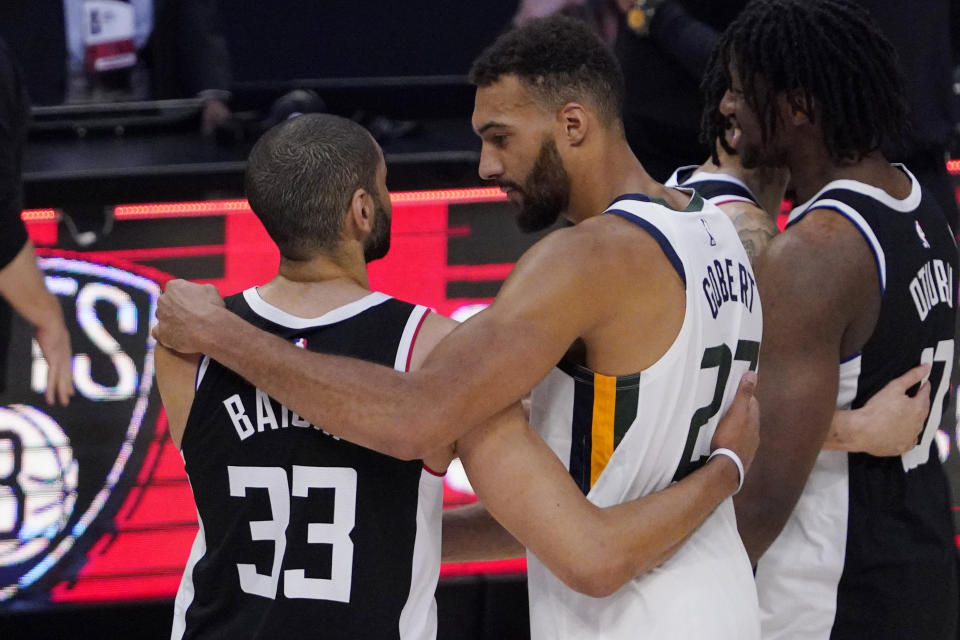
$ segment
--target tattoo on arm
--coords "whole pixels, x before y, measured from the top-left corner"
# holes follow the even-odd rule
[[[775,223],[765,216],[761,218],[745,212],[737,214],[733,219],[736,230],[751,263],[755,266],[757,258],[765,252],[771,240],[779,233]]]

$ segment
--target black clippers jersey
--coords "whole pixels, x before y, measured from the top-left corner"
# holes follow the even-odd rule
[[[729,174],[716,172],[697,172],[698,166],[694,165],[678,168],[664,184],[668,187],[691,187],[707,201],[715,205],[721,205],[733,202],[744,202],[762,208],[749,188],[739,179]]]
[[[947,482],[934,440],[948,399],[953,362],[958,260],[956,244],[936,200],[923,193],[914,177],[907,172],[912,182],[911,195],[898,201],[882,190],[859,182],[843,180],[830,183],[809,202],[795,209],[788,224],[795,224],[813,209],[832,210],[848,219],[859,230],[874,256],[882,297],[879,316],[874,331],[862,350],[840,363],[838,408],[859,408],[885,384],[920,363],[930,364],[931,411],[915,448],[902,456],[879,458],[861,453],[822,451],[787,527],[758,565],[757,579],[764,619],[764,638],[955,639],[958,612],[957,554]],[[801,629],[822,629],[817,635],[803,633]]]
[[[434,638],[436,633],[435,587],[438,578],[442,479],[425,469],[420,461],[401,461],[332,437],[216,362],[203,357],[198,371],[196,395],[183,436],[182,451],[198,510],[200,527],[175,604],[173,638],[322,638],[327,639]],[[254,325],[306,349],[360,358],[405,371],[413,344],[427,310],[376,292],[315,319],[296,318],[265,302],[253,288],[226,300],[229,309]]]

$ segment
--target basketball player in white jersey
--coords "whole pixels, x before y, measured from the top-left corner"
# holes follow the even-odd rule
[[[440,477],[455,454],[460,456],[476,491],[492,512],[572,587],[600,596],[656,564],[736,488],[738,472],[729,461],[717,460],[661,493],[602,510],[586,500],[558,460],[530,429],[517,406],[414,463],[396,460],[326,435],[216,362],[157,348],[158,378],[174,442],[183,451],[202,525],[177,598],[174,638],[225,636],[237,638],[313,633],[320,626],[330,638],[388,637],[431,638],[437,633],[433,595],[439,571]],[[384,255],[389,245],[389,208],[382,155],[373,139],[357,124],[331,115],[309,115],[285,122],[263,136],[249,157],[246,185],[251,205],[282,252],[277,278],[227,299],[232,312],[304,349],[327,350],[392,364],[399,371],[419,368],[428,352],[456,323],[420,308],[368,290],[366,262]],[[751,418],[747,386],[738,403],[714,436],[715,443],[739,451],[748,466],[756,445],[756,415]],[[326,529],[306,535],[307,529],[323,526],[322,511],[310,511],[310,496],[295,489],[305,477],[313,489],[336,487],[336,516]],[[334,559],[329,579],[317,564],[316,544],[329,545]],[[257,490],[269,489],[270,520],[257,505]],[[339,520],[350,520],[349,543],[336,535]],[[253,564],[270,545],[274,563]],[[286,477],[292,477],[293,492],[287,497]]]
[[[518,207],[520,228],[546,228],[562,213],[576,225],[548,235],[521,258],[492,305],[443,338],[420,369],[406,375],[355,360],[311,353],[284,343],[226,312],[213,289],[172,282],[158,312],[157,339],[176,350],[206,353],[313,422],[359,444],[406,458],[422,457],[510,406],[533,389],[531,419],[589,499],[600,506],[656,494],[704,465],[707,471],[725,451],[712,448],[718,416],[730,405],[739,376],[755,367],[761,333],[761,310],[749,261],[728,218],[691,192],[665,188],[651,179],[627,146],[620,117],[622,77],[609,51],[585,25],[564,18],[532,22],[503,36],[475,62],[470,76],[478,87],[472,125],[482,140],[480,175],[499,184]],[[749,640],[758,637],[757,603],[751,568],[737,533],[731,501],[724,501],[689,535],[655,528],[647,541],[654,557],[674,556],[601,599],[581,595],[548,573],[537,557],[530,557],[531,626],[533,638],[634,638],[638,632],[665,638],[704,637]],[[689,506],[670,500],[663,508],[684,511]]]

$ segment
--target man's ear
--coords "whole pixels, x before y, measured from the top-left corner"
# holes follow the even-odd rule
[[[786,111],[787,122],[794,125],[798,125],[810,123],[814,120],[814,111],[815,105],[813,97],[807,93],[799,90],[793,90],[786,93],[787,113]]]
[[[557,122],[561,132],[560,140],[565,140],[569,146],[578,146],[583,142],[592,123],[591,115],[581,103],[569,102],[562,106],[557,113]]]
[[[353,193],[347,213],[347,228],[356,230],[361,232],[365,235],[372,230],[375,209],[372,195],[365,188],[358,188]]]

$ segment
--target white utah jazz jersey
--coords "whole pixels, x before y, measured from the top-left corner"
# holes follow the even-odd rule
[[[654,365],[636,374],[614,378],[565,361],[558,365],[532,393],[531,422],[570,471],[589,500],[603,508],[657,492],[694,471],[706,461],[716,426],[732,402],[742,373],[756,367],[762,328],[761,307],[750,263],[727,215],[695,194],[686,210],[675,211],[642,195],[629,194],[615,200],[606,212],[638,225],[656,239],[686,286],[685,321],[672,345]],[[548,638],[701,638],[741,640],[760,638],[757,598],[749,560],[739,537],[731,499],[726,499],[670,560],[647,574],[633,579],[611,596],[597,599],[576,593],[551,574],[531,553],[528,559],[531,625],[533,640]]]

